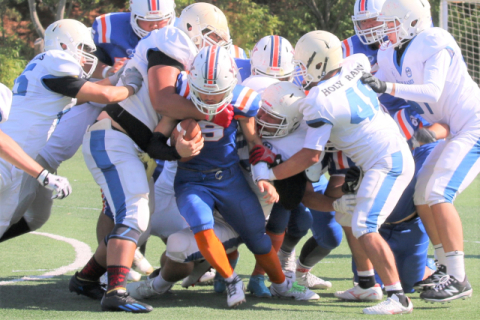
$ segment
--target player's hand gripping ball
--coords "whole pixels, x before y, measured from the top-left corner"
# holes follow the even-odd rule
[[[182,129],[186,131],[184,131],[183,139],[186,141],[190,141],[197,136],[197,135],[201,130],[199,125],[197,121],[193,119],[185,119],[180,122],[177,125],[174,129],[171,135],[171,145],[174,147],[176,143]],[[192,160],[193,156],[189,157],[184,157],[179,160],[181,162],[186,162]],[[199,142],[201,138],[201,134],[198,139],[194,142]]]

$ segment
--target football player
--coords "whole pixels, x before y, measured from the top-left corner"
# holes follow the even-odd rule
[[[434,289],[423,292],[421,298],[433,302],[443,302],[471,296],[472,289],[465,274],[462,230],[460,218],[453,204],[456,195],[461,192],[470,184],[480,171],[478,145],[480,135],[477,117],[480,90],[468,73],[459,47],[452,36],[446,30],[431,27],[430,4],[425,0],[412,1],[402,0],[386,0],[378,20],[384,23],[384,33],[388,38],[378,55],[379,70],[375,76],[366,75],[363,80],[370,85],[375,92],[384,93],[407,100],[412,108],[429,122],[447,124],[450,130],[450,135],[446,140],[440,141],[427,158],[418,175],[414,200],[419,210],[423,210],[422,219],[430,238],[435,246],[440,263],[445,264],[447,276]]]
[[[66,19],[53,23],[46,29],[45,44],[45,52],[38,55],[28,64],[23,72],[15,81],[13,92],[13,106],[9,121],[2,124],[1,129],[15,140],[30,157],[35,158],[48,140],[50,133],[55,127],[57,117],[77,103],[82,103],[86,101],[94,101],[100,103],[119,102],[135,93],[141,86],[141,75],[133,68],[123,75],[124,81],[123,86],[113,87],[119,79],[117,75],[97,83],[91,83],[86,80],[92,73],[97,63],[97,59],[92,53],[95,49],[90,30],[80,22],[74,20]],[[26,210],[20,211],[18,217],[16,210],[23,198],[20,189],[23,182],[22,175],[23,171],[15,169],[13,165],[2,161],[0,164],[3,178],[12,181],[3,185],[0,197],[2,203],[0,227],[0,236],[5,240],[29,231],[28,223],[25,218],[7,234],[4,234],[10,224],[16,223],[24,214]],[[46,209],[40,205],[34,210],[41,210]],[[36,112],[31,111],[34,105]]]
[[[313,88],[307,97],[300,104],[300,109],[308,125],[307,140],[313,139],[323,151],[328,140],[364,170],[365,174],[356,194],[356,206],[351,220],[353,233],[358,239],[385,284],[388,297],[387,301],[363,310],[367,314],[409,313],[414,309],[411,301],[404,295],[399,279],[393,255],[388,245],[378,233],[378,229],[392,211],[403,191],[411,181],[414,169],[413,161],[409,148],[392,119],[381,110],[376,94],[359,80],[364,70],[370,71],[370,63],[365,55],[355,55],[343,60],[341,42],[331,33],[320,31],[313,31],[302,37],[297,44],[303,42],[300,66],[303,72],[303,78],[307,84],[322,80],[321,84]],[[321,152],[304,148],[289,159],[265,173],[265,177],[271,180],[282,179],[304,170],[315,161]]]

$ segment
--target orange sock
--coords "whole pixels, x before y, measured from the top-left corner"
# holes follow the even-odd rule
[[[285,232],[281,233],[283,234],[277,234],[267,231],[266,230],[266,234],[270,237],[274,251],[278,253],[279,250],[283,242]],[[265,275],[265,270],[260,266],[258,262],[255,265],[252,275],[252,276],[259,275]]]
[[[272,248],[270,252],[266,254],[260,255],[255,255],[256,261],[265,271],[268,275],[271,282],[273,283],[280,284],[285,281],[285,276],[281,268],[280,262],[276,252],[272,245]]]
[[[195,234],[195,238],[200,251],[205,259],[210,263],[223,278],[228,278],[233,274],[233,270],[229,262],[223,245],[217,237],[212,228],[207,230],[201,231]]]

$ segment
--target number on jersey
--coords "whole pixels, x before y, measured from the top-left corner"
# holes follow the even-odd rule
[[[28,79],[25,74],[26,73],[34,69],[36,65],[36,63],[30,63],[26,68],[20,76],[16,79],[15,80],[14,85],[12,91],[14,96],[15,95],[25,96],[27,92],[28,83]]]
[[[352,88],[348,88],[346,91],[347,100],[351,109],[351,124],[358,124],[368,118],[370,120],[374,117],[375,111],[379,109],[379,105],[377,97],[375,92],[369,88],[368,88],[359,81],[357,83],[357,88],[360,92],[360,95]]]
[[[214,123],[209,122],[205,121],[199,121],[200,128],[205,141],[219,141],[224,135],[224,127],[221,126]]]

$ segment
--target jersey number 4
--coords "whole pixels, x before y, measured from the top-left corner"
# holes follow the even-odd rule
[[[25,69],[21,75],[16,79],[12,90],[14,96],[15,95],[25,96],[27,92],[28,83],[28,79],[25,74],[26,73],[34,69],[36,65],[36,63],[30,63]]]
[[[369,88],[368,88],[359,81],[357,83],[357,88],[360,92],[360,94],[358,93],[351,87],[346,90],[346,95],[351,111],[351,124],[358,124],[367,119],[371,120],[375,114],[375,110],[379,110],[379,105],[376,93]]]

